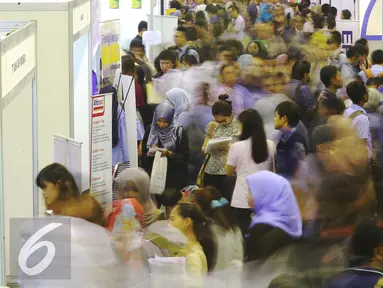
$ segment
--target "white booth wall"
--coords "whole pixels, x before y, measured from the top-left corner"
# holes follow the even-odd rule
[[[37,158],[38,154],[37,147],[38,132],[37,127],[36,90],[36,44],[37,38],[35,21],[12,33],[0,43],[1,61],[0,97],[2,112],[0,117],[1,127],[1,168],[0,177],[1,181],[0,192],[1,209],[0,213],[4,242],[1,248],[5,255],[5,259],[1,259],[0,266],[6,265],[1,274],[1,284],[5,284],[4,273],[9,276],[9,269],[10,219],[15,218],[30,218],[38,214],[38,203],[37,188],[35,184],[35,180],[37,173]],[[14,64],[21,59],[25,60],[16,70]]]
[[[91,88],[91,49],[87,49],[89,60],[78,59],[84,57],[85,45],[80,38],[87,34],[88,48],[90,41],[89,31],[91,31],[91,6],[88,0],[54,0],[50,1],[36,0],[19,3],[19,0],[8,0],[0,3],[0,19],[11,20],[25,20],[32,19],[37,20],[38,46],[37,54],[38,64],[38,76],[40,80],[38,87],[38,105],[39,153],[38,165],[40,169],[53,162],[53,135],[57,134],[73,138],[84,143],[84,157],[88,157],[88,159],[82,159],[82,163],[89,162],[89,133],[84,133],[85,129],[90,129],[90,120],[89,116]],[[83,84],[77,85],[74,79],[74,74],[81,76],[81,80],[90,84],[86,89]],[[78,108],[85,105],[85,100],[89,103],[84,109],[81,120],[76,119]],[[84,179],[89,176],[90,164],[83,166],[85,173]],[[40,212],[43,212],[45,205],[40,197]],[[83,189],[89,188],[89,178],[82,185]],[[84,69],[87,60],[89,64],[88,72]],[[83,73],[74,72],[78,67]],[[74,91],[79,87],[80,91]],[[80,42],[76,43],[77,37]],[[76,139],[76,136],[83,139]]]
[[[382,0],[360,0],[356,2],[358,2],[359,16],[361,28],[361,37],[367,39],[369,42],[370,48],[370,52],[374,51],[374,50],[382,48],[382,35],[383,31],[382,26],[382,12],[383,14],[382,5],[383,5]]]

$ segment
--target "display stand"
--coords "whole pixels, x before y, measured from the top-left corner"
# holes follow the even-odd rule
[[[38,92],[39,98],[37,104],[38,108],[39,150],[39,170],[53,162],[53,152],[52,137],[55,133],[76,139],[84,143],[83,147],[84,151],[82,160],[83,174],[83,190],[89,189],[89,178],[90,172],[89,163],[90,107],[90,100],[92,83],[91,64],[92,51],[91,38],[91,2],[87,0],[30,0],[26,1],[20,0],[5,0],[0,3],[0,19],[11,20],[26,20],[33,19],[37,21],[37,31],[39,36],[37,40],[38,72],[39,81]]]
[[[10,239],[9,223],[11,218],[29,218],[38,215],[38,194],[36,185],[34,184],[37,174],[38,153],[37,148],[38,131],[37,126],[36,84],[37,64],[36,58],[37,26],[35,22],[18,21],[20,22],[0,21],[0,64],[1,68],[0,87],[0,102],[2,111],[0,115],[0,216],[0,262],[0,286],[6,284],[5,275],[9,275],[9,249]]]
[[[82,187],[82,182],[81,184],[82,178],[81,173],[82,169],[82,165],[81,161],[82,157],[82,147],[83,143],[70,138],[59,135],[53,135],[54,143],[54,162],[64,165],[74,177],[78,187]]]

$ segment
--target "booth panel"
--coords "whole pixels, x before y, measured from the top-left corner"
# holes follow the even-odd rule
[[[16,97],[3,111],[2,127],[3,151],[3,182],[4,208],[5,253],[6,265],[5,269],[6,275],[9,275],[9,222],[10,218],[28,218],[33,217],[33,194],[34,190],[33,163],[33,126],[32,122],[33,116],[33,93],[32,82],[29,82]]]
[[[32,19],[37,20],[37,57],[38,61],[37,66],[38,77],[39,81],[37,86],[38,106],[39,158],[39,170],[53,162],[53,134],[57,133],[66,136],[70,136],[70,109],[69,73],[69,57],[68,52],[70,47],[68,41],[69,34],[68,11],[22,11],[18,12],[10,11],[1,11],[1,3],[0,6],[0,19],[5,20],[28,20]]]
[[[90,173],[90,149],[89,151],[90,143],[90,99],[91,93],[89,84],[91,80],[89,77],[90,76],[89,69],[90,66],[89,51],[90,40],[89,33],[86,33],[73,44],[73,59],[74,63],[73,67],[74,73],[73,77],[74,85],[74,139],[83,143],[82,166],[83,173],[82,178],[81,189],[84,190],[89,189]]]

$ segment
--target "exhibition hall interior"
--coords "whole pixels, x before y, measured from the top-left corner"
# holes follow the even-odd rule
[[[0,221],[0,288],[186,287],[301,288],[383,287],[383,0],[31,0],[2,0],[0,4]]]

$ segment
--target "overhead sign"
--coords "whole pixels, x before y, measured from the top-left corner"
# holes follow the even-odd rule
[[[73,9],[73,35],[77,34],[79,32],[86,27],[91,23],[91,5],[90,1],[85,3],[78,6]]]
[[[35,44],[36,39],[36,35],[32,35],[10,50],[3,54],[1,60],[2,64],[1,69],[1,77],[2,97],[4,97],[35,67],[36,63],[36,48]]]

